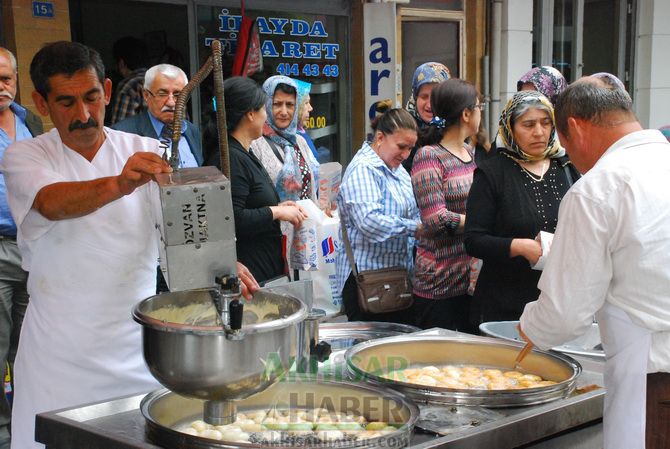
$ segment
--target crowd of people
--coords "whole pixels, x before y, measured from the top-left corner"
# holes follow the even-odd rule
[[[481,124],[486,102],[471,82],[454,78],[442,63],[429,62],[417,67],[407,107],[385,110],[372,121],[372,139],[362,143],[343,174],[334,215],[347,235],[358,272],[403,266],[412,280],[412,299],[404,310],[373,314],[362,310],[352,264],[341,247],[336,256],[337,287],[347,319],[388,321],[475,333],[482,321],[519,320],[521,336],[546,349],[577,336],[597,317],[602,329],[607,361],[606,447],[649,448],[660,439],[658,415],[669,395],[670,276],[665,268],[670,260],[670,197],[666,194],[670,168],[668,140],[658,131],[642,129],[633,112],[631,99],[620,79],[602,72],[568,84],[553,67],[537,67],[523,75],[500,116],[495,140],[490,145]],[[79,43],[59,42],[45,45],[35,56],[30,67],[35,107],[56,126],[43,135],[39,119],[15,102],[17,63],[11,52],[0,48],[0,284],[0,355],[16,367],[11,443],[14,449],[40,447],[34,440],[35,414],[158,388],[143,362],[139,329],[128,317],[133,303],[156,293],[158,242],[147,205],[152,194],[152,176],[172,171],[160,153],[170,146],[176,101],[189,79],[176,65],[160,64],[145,70],[128,57],[120,65],[128,79],[119,93],[135,100],[115,99],[115,124],[105,128],[105,108],[113,98],[99,53]],[[303,129],[310,112],[310,84],[284,76],[270,76],[261,86],[248,77],[230,77],[224,84],[238,268],[245,297],[267,281],[290,274],[288,240],[309,216],[299,201],[317,201],[320,168],[315,147]],[[185,120],[179,145],[181,168],[220,164],[211,135]],[[0,447],[9,443],[10,406],[0,400]],[[536,265],[543,255],[539,233],[556,234],[544,271]],[[627,404],[649,419],[631,425]],[[632,375],[621,375],[622,365],[634,364]],[[623,343],[616,332],[627,333]]]

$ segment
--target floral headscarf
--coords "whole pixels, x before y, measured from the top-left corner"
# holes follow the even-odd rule
[[[277,128],[274,122],[274,118],[272,112],[273,97],[278,84],[286,84],[298,90],[297,86],[294,80],[288,77],[281,75],[277,75],[269,78],[263,83],[262,87],[267,95],[266,106],[267,118],[266,125],[262,133],[268,137],[283,148],[288,145],[292,146],[296,144],[296,138],[298,118],[298,105],[296,97],[296,106],[294,115],[289,126],[283,129]]]
[[[567,85],[566,81],[562,74],[556,69],[550,66],[542,66],[533,68],[521,77],[517,83],[517,91],[521,90],[523,84],[530,83],[534,85],[536,90],[548,98],[554,106],[559,95],[566,89]]]
[[[445,81],[451,77],[449,69],[443,64],[436,62],[428,62],[419,66],[414,73],[412,83],[412,96],[408,101],[405,109],[414,117],[419,125],[423,127],[428,125],[420,116],[416,108],[416,98],[420,89],[424,84],[431,83],[439,83]]]
[[[619,78],[612,74],[607,72],[598,72],[589,76],[601,79],[611,86],[625,91],[626,89],[624,84]]]
[[[498,144],[503,147],[503,153],[517,160],[528,161],[540,160],[547,157],[552,158],[557,158],[565,155],[565,150],[561,147],[557,137],[555,123],[554,111],[553,107],[547,98],[539,92],[535,91],[522,91],[516,93],[508,102],[500,117],[499,124]],[[537,106],[539,102],[549,110],[549,114],[552,122],[552,127],[550,137],[547,146],[542,155],[538,156],[534,156],[524,152],[517,144],[514,139],[511,121],[517,108],[528,104]]]
[[[297,126],[300,108],[299,97],[301,91],[295,80],[285,76],[277,75],[267,79],[262,86],[268,97],[266,102],[267,120],[263,130],[263,134],[282,149],[284,163],[277,177],[275,186],[281,201],[305,199],[303,197],[304,190],[315,191],[318,182],[319,164],[309,150],[306,156],[302,154],[297,142]],[[284,129],[276,128],[272,114],[272,105],[274,92],[280,82],[296,88],[296,108],[290,124]],[[307,170],[311,176],[311,189],[308,184],[303,190],[303,178],[306,174],[301,168],[301,158],[304,162]]]

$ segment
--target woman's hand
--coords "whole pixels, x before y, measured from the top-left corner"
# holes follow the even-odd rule
[[[242,295],[246,300],[251,300],[254,292],[260,288],[259,284],[257,282],[247,267],[241,263],[237,261],[237,269],[238,277],[240,281],[240,286]]]
[[[466,215],[464,214],[460,214],[460,218],[458,226],[454,233],[458,235],[459,234],[463,234],[466,220]]]
[[[429,233],[429,229],[425,226],[423,224],[420,220],[417,225],[417,227],[413,236],[417,239],[428,237]]]
[[[514,257],[521,256],[528,260],[528,262],[532,265],[536,264],[542,254],[542,249],[540,243],[533,239],[513,239],[510,248],[510,257]]]
[[[308,217],[303,208],[292,201],[287,201],[275,206],[271,206],[270,208],[272,212],[274,220],[286,221],[291,223],[294,227],[299,227],[304,220]]]

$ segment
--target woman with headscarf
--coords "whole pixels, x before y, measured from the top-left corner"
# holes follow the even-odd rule
[[[433,117],[433,112],[431,106],[431,91],[440,83],[445,81],[451,77],[449,70],[445,65],[437,62],[427,62],[419,66],[414,73],[412,83],[412,95],[408,101],[405,109],[415,118],[419,132],[419,138],[415,147],[411,150],[410,154],[403,164],[408,173],[411,173],[412,166],[414,157],[418,149],[422,146],[421,139],[422,132],[427,129]]]
[[[298,122],[297,129],[297,134],[305,140],[313,154],[314,158],[318,161],[318,153],[313,141],[305,129],[306,124],[309,119],[310,114],[313,109],[311,102],[310,92],[311,90],[311,83],[295,79],[297,87]]]
[[[246,77],[231,77],[224,82],[225,102],[229,148],[232,204],[235,222],[237,258],[246,265],[257,280],[263,282],[285,274],[285,266],[282,250],[282,235],[279,224],[299,226],[306,217],[304,210],[292,201],[281,202],[270,177],[259,161],[249,150],[252,141],[261,136],[266,117],[265,107],[266,95],[254,81]],[[218,166],[218,158],[212,162]]]
[[[567,85],[566,81],[562,74],[556,68],[549,66],[540,66],[532,69],[522,76],[517,83],[517,91],[533,90],[541,93],[550,100],[551,104],[555,106],[557,97],[566,89]]]
[[[297,127],[299,115],[297,92],[297,86],[293,79],[285,76],[277,75],[269,78],[264,82],[262,87],[267,96],[266,105],[267,119],[263,131],[263,137],[252,142],[251,150],[264,166],[275,185],[281,201],[308,199],[316,200],[318,169],[319,165],[305,140],[297,134]]]
[[[580,177],[566,156],[563,148],[559,145],[555,128],[553,107],[546,97],[535,91],[517,92],[503,110],[499,120],[498,153],[486,160],[476,169],[466,208],[465,243],[467,253],[484,261],[475,288],[472,306],[474,325],[486,321],[518,320],[526,303],[537,299],[539,295],[537,285],[541,272],[531,268],[542,254],[541,245],[535,238],[541,230],[552,234],[556,227],[560,202],[572,183]]]

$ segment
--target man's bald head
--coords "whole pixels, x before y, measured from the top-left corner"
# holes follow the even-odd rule
[[[559,97],[556,104],[555,114],[557,130],[567,136],[567,123],[569,117],[588,121],[598,127],[612,127],[619,124],[637,121],[633,108],[632,100],[629,94],[614,83],[610,83],[603,77],[588,76],[579,79],[570,85]]]

